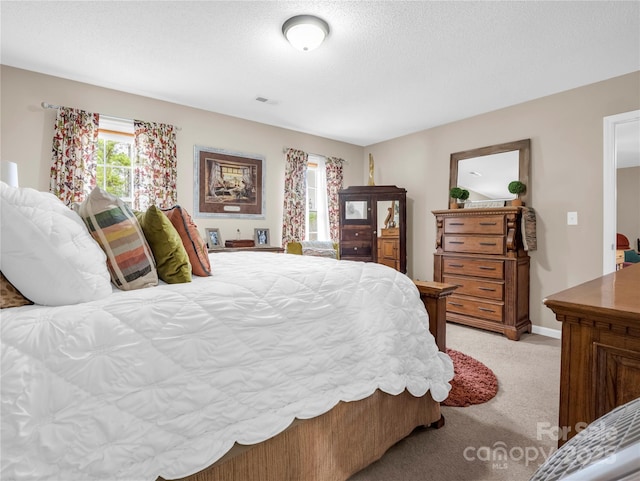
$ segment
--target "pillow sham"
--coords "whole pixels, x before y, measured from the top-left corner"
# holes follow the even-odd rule
[[[78,215],[52,194],[29,188],[11,187],[0,181],[1,210],[0,215],[0,270],[22,295],[37,304],[52,306],[75,304],[103,298],[111,294],[112,290],[103,252],[89,234],[85,225]]]
[[[154,257],[159,278],[169,284],[192,282],[192,269],[187,252],[177,231],[167,216],[156,206],[150,206],[147,211],[135,213],[146,239],[149,244]]]
[[[169,219],[177,231],[187,252],[192,268],[192,274],[203,277],[211,275],[211,268],[206,243],[199,233],[196,225],[187,211],[178,205],[171,208],[162,210]]]
[[[33,304],[33,303],[22,295],[4,276],[0,271],[0,309],[23,306]]]
[[[336,251],[333,247],[328,249],[324,248],[308,247],[302,247],[302,255],[307,256],[311,256],[331,258],[335,259],[337,258]]]
[[[131,290],[154,286],[158,284],[158,276],[153,255],[136,217],[128,206],[122,200],[96,186],[82,204],[74,204],[74,208],[84,221],[90,233],[104,251],[107,257],[107,265],[113,284],[121,290]]]

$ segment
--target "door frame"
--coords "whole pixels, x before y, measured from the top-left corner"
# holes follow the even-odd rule
[[[629,122],[640,121],[640,109],[605,117],[603,121],[603,274],[608,274],[615,271],[617,215],[617,190],[616,186],[617,178],[616,137],[616,126]]]

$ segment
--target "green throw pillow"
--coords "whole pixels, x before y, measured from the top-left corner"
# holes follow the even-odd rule
[[[287,242],[286,250],[288,254],[302,255],[302,246],[300,242],[289,242],[288,244]]]
[[[136,212],[136,215],[155,258],[158,275],[163,281],[170,284],[191,282],[192,278],[191,274],[192,269],[188,256],[178,232],[165,214],[155,206],[150,206],[146,212]]]

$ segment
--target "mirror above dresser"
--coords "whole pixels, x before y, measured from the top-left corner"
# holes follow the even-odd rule
[[[507,188],[511,181],[518,180],[526,185],[526,191],[519,196],[526,206],[528,204],[530,187],[529,183],[530,173],[530,139],[521,140],[494,145],[453,153],[450,157],[450,189],[456,186],[468,190],[470,194],[467,204],[474,204],[486,206],[492,202],[502,203],[514,199],[515,195],[510,193]]]

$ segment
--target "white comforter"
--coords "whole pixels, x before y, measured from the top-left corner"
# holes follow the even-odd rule
[[[52,307],[29,306],[1,311],[2,372],[1,391],[2,480],[155,480],[158,475],[171,478],[187,476],[213,463],[236,443],[258,443],[284,430],[296,418],[311,418],[329,410],[340,401],[362,400],[378,388],[394,395],[406,389],[418,397],[428,390],[437,402],[447,397],[453,372],[451,359],[437,351],[417,289],[407,277],[382,265],[300,256],[250,252],[211,254],[213,277],[195,278],[191,284],[165,285],[134,291],[116,291],[106,299],[72,306]]]

